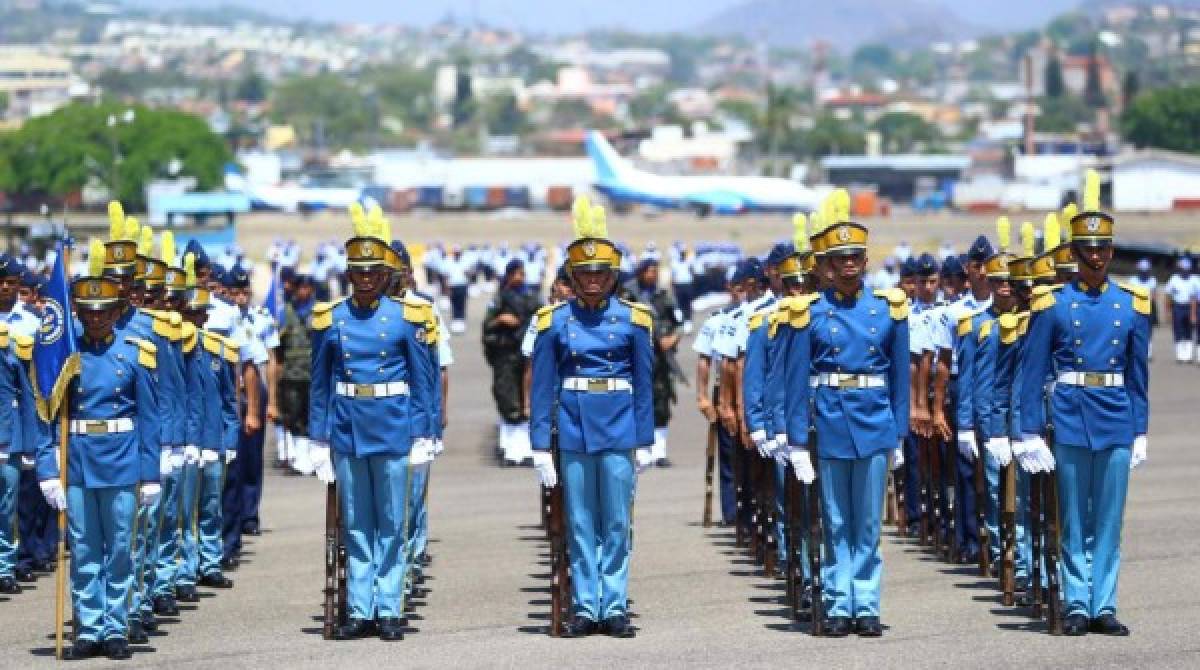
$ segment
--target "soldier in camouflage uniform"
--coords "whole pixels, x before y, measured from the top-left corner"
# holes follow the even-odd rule
[[[672,405],[676,402],[675,379],[686,380],[674,356],[683,323],[683,316],[670,292],[659,286],[659,264],[657,259],[649,258],[642,261],[636,268],[635,277],[622,286],[622,294],[626,299],[644,304],[651,308],[654,319],[655,362],[653,372],[655,441],[650,453],[653,464],[668,468],[671,464],[667,456],[667,434]]]
[[[312,474],[308,440],[309,402],[312,345],[309,324],[315,302],[313,278],[309,275],[297,274],[294,278],[291,299],[285,305],[280,337],[282,368],[278,385],[278,394],[281,422],[290,445],[288,452],[292,466],[302,474]]]
[[[522,391],[525,361],[521,351],[521,341],[533,315],[540,306],[537,294],[526,289],[524,266],[520,259],[513,259],[507,264],[500,288],[485,317],[482,337],[485,356],[493,371],[492,391],[500,417],[499,443],[503,465],[518,465],[533,458],[528,430],[528,409],[525,405]]]

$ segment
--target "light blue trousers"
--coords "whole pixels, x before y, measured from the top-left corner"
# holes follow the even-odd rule
[[[10,457],[5,455],[0,463],[0,577],[13,577],[17,557],[18,541],[16,532],[17,526],[17,511],[18,489],[20,477],[19,456],[14,455]]]
[[[822,568],[823,592],[828,617],[880,616],[880,593],[882,574],[882,556],[880,550],[881,515],[887,475],[887,451],[881,451],[864,459],[821,459],[818,466],[825,544],[824,558]]]
[[[431,463],[411,467],[411,484],[409,496],[408,535],[406,539],[406,552],[409,569],[418,574],[422,570],[418,560],[425,550],[428,536],[426,494],[430,475]]]
[[[627,612],[627,587],[631,545],[631,515],[636,476],[632,450],[586,453],[562,451],[560,456],[568,534],[568,542],[574,614],[596,621]]]
[[[134,571],[133,598],[130,612],[152,611],[152,595],[155,577],[159,546],[157,539],[159,535],[159,526],[161,521],[162,495],[150,506],[138,504],[135,528],[136,536],[133,540],[133,557]]]
[[[333,455],[347,551],[347,583],[349,614],[352,618],[399,617],[403,614],[402,589],[407,570],[407,504],[411,487],[408,456],[379,455],[362,458],[338,454]]]
[[[115,487],[91,489],[69,485],[66,492],[68,509],[67,526],[72,554],[70,562],[72,596],[77,616],[76,639],[95,641],[127,637],[129,605],[134,578],[131,550],[133,526],[137,507],[135,487]]]
[[[1059,445],[1055,451],[1057,465],[1064,587],[1067,614],[1081,614],[1092,617],[1116,612],[1121,532],[1128,485],[1131,448],[1125,447],[1097,451]]]
[[[162,492],[160,506],[157,543],[158,547],[153,573],[153,584],[151,588],[151,596],[173,596],[182,556],[180,522],[183,506],[182,502],[184,469],[178,469],[161,478]],[[148,570],[147,581],[150,574]]]
[[[221,498],[223,483],[224,466],[222,460],[206,464],[202,468],[198,465],[185,466],[183,473],[181,502],[182,556],[180,567],[176,577],[176,584],[194,586],[198,577],[218,571],[221,551],[221,535],[222,521]]]

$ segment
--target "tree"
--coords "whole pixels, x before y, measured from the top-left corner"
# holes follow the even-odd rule
[[[1100,62],[1094,41],[1087,62],[1084,98],[1087,104],[1095,110],[1107,106],[1107,100],[1103,90],[1100,72]]]
[[[369,133],[373,132],[371,111],[362,93],[339,76],[331,74],[321,74],[310,77],[299,77],[284,82],[276,87],[271,96],[271,118],[277,123],[286,123],[292,125],[302,140],[315,146],[360,147],[366,143]]]
[[[9,97],[7,92],[0,91],[0,117],[2,117],[7,111],[9,103]]]
[[[895,54],[891,48],[882,44],[864,44],[856,49],[852,55],[851,66],[857,70],[871,70],[882,72],[890,70],[896,61]]]
[[[248,70],[238,82],[235,88],[234,95],[235,99],[241,101],[251,103],[260,103],[267,99],[268,91],[268,83],[256,70]]]
[[[1088,107],[1080,98],[1065,95],[1057,98],[1044,97],[1039,100],[1038,104],[1040,112],[1035,119],[1035,130],[1041,132],[1056,132],[1060,133],[1077,131],[1079,125],[1093,119],[1094,115]]]
[[[830,114],[823,114],[816,119],[810,129],[797,133],[793,146],[797,153],[804,156],[819,157],[834,154],[861,154],[865,148],[865,138],[863,134]]]
[[[1139,147],[1154,147],[1192,153],[1200,153],[1200,86],[1189,86],[1155,90],[1138,96],[1123,112],[1121,126],[1125,139]]]
[[[483,101],[482,108],[482,116],[489,133],[497,135],[516,135],[526,131],[527,125],[524,112],[520,109],[515,95],[510,92],[500,94],[491,96]]]
[[[880,117],[873,125],[873,129],[881,133],[884,153],[906,153],[928,147],[941,139],[938,129],[915,114],[904,112],[889,112]]]
[[[1128,108],[1140,91],[1140,79],[1137,71],[1131,70],[1126,73],[1123,80],[1122,87],[1122,108]]]
[[[466,63],[460,63],[456,70],[455,96],[452,107],[452,122],[454,128],[460,128],[467,124],[474,116],[475,108],[471,79]]]
[[[203,119],[178,111],[123,106],[112,103],[96,105],[79,103],[64,107],[49,115],[28,120],[18,131],[0,137],[0,190],[22,193],[44,193],[56,196],[64,196],[80,190],[90,178],[99,179],[124,202],[135,208],[144,207],[144,186],[150,179],[168,176],[168,166],[178,160],[182,166],[179,175],[194,176],[201,191],[220,186],[225,164],[232,158],[222,139],[211,131]],[[132,111],[131,121],[108,124],[109,118],[124,118],[128,109]]]
[[[1059,98],[1063,96],[1065,92],[1065,84],[1062,70],[1061,63],[1056,54],[1051,54],[1045,65],[1044,74],[1044,79],[1045,95],[1049,98]]]
[[[427,130],[432,124],[434,112],[432,98],[434,74],[431,68],[415,68],[398,63],[392,63],[363,73],[361,79],[365,84],[374,88],[378,95],[380,107],[385,114],[401,119],[408,126]]]

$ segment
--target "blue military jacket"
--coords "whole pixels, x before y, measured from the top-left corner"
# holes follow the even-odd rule
[[[1001,314],[984,322],[981,326],[978,338],[974,375],[977,387],[976,402],[979,431],[984,440],[995,438],[1013,437],[1014,397],[1013,392],[1022,337],[1027,328],[1029,312]]]
[[[896,289],[846,296],[828,288],[802,309],[792,309],[787,324],[784,362],[789,445],[807,446],[809,426],[815,425],[818,438],[817,453],[820,458],[847,459],[863,458],[896,447],[899,440],[907,435],[909,416],[909,355],[907,299],[902,291]],[[810,377],[822,373],[883,376],[885,383],[882,387],[841,389],[823,385],[811,388]]]
[[[1106,282],[1098,288],[1086,287],[1079,279],[1045,293],[1033,300],[1032,316],[1021,362],[1019,394],[1021,410],[1019,429],[1022,435],[1041,434],[1047,425],[1043,400],[1046,379],[1061,372],[1123,373],[1124,386],[1079,386],[1056,383],[1050,401],[1056,444],[1096,450],[1130,446],[1136,436],[1148,432],[1148,363],[1151,302],[1148,292],[1140,288]]]
[[[158,386],[155,376],[158,357],[156,347],[148,341],[117,334],[100,343],[91,342],[84,336],[76,335],[81,370],[69,385],[64,407],[71,421],[104,420],[126,418],[133,420],[133,431],[70,435],[67,447],[67,483],[88,488],[120,487],[159,481],[160,417]],[[37,468],[39,481],[59,477],[58,455],[60,422],[56,419],[46,426],[37,454]]]
[[[181,342],[182,338],[181,320],[178,315],[165,312],[155,312],[139,309],[129,309],[120,317],[115,328],[117,337],[130,336],[148,341],[154,345],[157,351],[156,377],[158,381],[159,405],[162,416],[158,424],[161,431],[160,444],[167,447],[184,446],[187,438],[186,389],[183,378],[183,367]]]
[[[974,414],[977,395],[977,381],[975,375],[975,363],[978,347],[978,332],[983,322],[989,318],[990,307],[962,315],[957,323],[955,341],[955,356],[958,368],[958,374],[955,390],[955,418],[958,431],[968,431],[974,429],[977,425]]]
[[[196,329],[189,324],[184,324],[183,348],[189,392],[188,415],[190,442],[202,449],[223,453],[227,448],[235,448],[238,426],[236,390],[234,369],[238,362],[239,352],[221,336]]]
[[[593,453],[608,450],[625,450],[652,445],[654,441],[652,316],[646,306],[608,298],[597,310],[589,309],[575,299],[541,308],[536,317],[537,334],[532,359],[531,419],[532,446],[536,450],[548,450],[551,445],[551,427],[557,426],[559,448],[565,451]],[[632,390],[595,391],[563,389],[564,380],[569,378],[618,379],[628,381]]]
[[[41,438],[40,432],[42,428],[37,412],[37,403],[29,373],[29,365],[33,349],[33,336],[41,325],[36,316],[25,307],[16,304],[13,310],[0,316],[0,324],[6,326],[8,335],[5,356],[12,373],[14,389],[12,405],[16,413],[11,431],[11,441],[7,443],[11,454],[22,454],[35,455]]]
[[[315,441],[328,442],[336,453],[360,457],[375,455],[408,455],[414,439],[433,437],[435,364],[430,353],[430,342],[436,342],[437,333],[429,303],[413,296],[397,300],[384,296],[371,306],[359,307],[351,300],[321,304],[313,309],[313,355],[310,403],[310,436]],[[370,385],[407,382],[409,393],[383,397],[351,397],[337,393],[338,384]]]
[[[768,337],[772,315],[776,313],[777,302],[771,301],[750,317],[748,325],[748,334],[744,359],[742,385],[744,418],[748,432],[764,431],[770,438],[782,430],[777,430],[774,420],[769,394],[770,388],[767,377],[772,368],[771,363],[775,342]]]

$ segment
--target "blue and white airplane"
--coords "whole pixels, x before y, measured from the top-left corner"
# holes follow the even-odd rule
[[[783,178],[727,176],[662,176],[639,170],[622,158],[599,132],[592,130],[586,135],[586,148],[595,168],[597,180],[593,187],[607,197],[615,208],[631,204],[647,204],[663,208],[692,210],[700,214],[738,214],[750,212],[812,212],[820,205],[820,194],[795,181]]]

